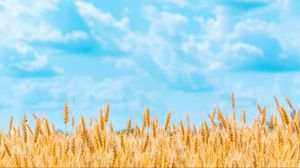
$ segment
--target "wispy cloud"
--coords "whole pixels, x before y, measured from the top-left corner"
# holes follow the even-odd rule
[[[35,51],[29,47],[22,45],[16,45],[15,47],[9,48],[2,48],[2,51],[0,52],[3,57],[0,57],[0,60],[4,63],[2,69],[3,67],[3,71],[6,71],[7,75],[11,75],[17,77],[51,77],[63,72],[61,68],[53,66],[50,65],[47,56],[42,54]]]

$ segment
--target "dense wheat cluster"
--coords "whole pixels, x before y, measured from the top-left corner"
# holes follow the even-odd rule
[[[257,104],[258,114],[255,120],[250,124],[246,124],[246,112],[241,113],[241,119],[237,119],[235,115],[236,111],[234,98],[232,94],[232,111],[231,115],[226,115],[217,108],[209,115],[209,123],[204,121],[199,128],[190,122],[188,115],[185,121],[180,121],[178,125],[171,123],[171,112],[167,114],[164,125],[158,127],[158,118],[150,119],[151,113],[149,107],[144,110],[142,125],[134,125],[129,118],[126,128],[122,131],[116,132],[109,120],[110,105],[106,106],[97,119],[91,118],[89,122],[85,121],[83,117],[73,116],[66,103],[62,115],[64,119],[64,124],[73,128],[73,132],[62,133],[56,130],[55,125],[49,125],[49,121],[34,114],[35,127],[31,128],[27,123],[26,114],[20,126],[15,126],[11,117],[10,123],[7,134],[1,131],[0,136],[0,167],[275,167],[299,167],[300,152],[299,127],[299,112],[295,110],[287,98],[287,109],[275,99],[277,112],[269,115],[266,107]],[[72,115],[72,122],[67,122]],[[77,119],[78,125],[74,124]]]

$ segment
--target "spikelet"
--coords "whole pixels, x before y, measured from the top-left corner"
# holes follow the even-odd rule
[[[180,126],[181,130],[180,128],[181,132],[181,136],[184,137],[185,135],[185,128],[183,124],[182,120],[180,120]]]
[[[140,134],[140,130],[138,126],[136,125],[135,124],[134,133],[134,137],[137,138]]]
[[[189,126],[190,124],[190,120],[188,114],[186,114],[186,120],[188,124]]]
[[[262,114],[262,110],[260,105],[258,104],[256,104],[256,107],[260,114]]]
[[[146,139],[143,145],[142,152],[143,154],[145,152],[148,146],[150,137],[149,134],[147,134]]]
[[[107,123],[109,118],[110,108],[110,104],[107,104],[105,107],[104,120],[105,123]]]
[[[206,137],[205,133],[204,124],[202,123],[200,131],[201,132],[201,136],[202,142],[206,142]]]
[[[107,143],[106,137],[106,133],[107,132],[103,131],[101,132],[101,136],[102,148],[105,150]]]
[[[274,95],[275,104],[276,102],[276,107],[279,108],[280,106],[280,104],[276,97]]]
[[[295,112],[295,110],[289,99],[286,97],[286,101],[290,109],[294,112]]]
[[[126,130],[126,136],[129,136],[130,135],[131,127],[131,119],[129,119],[127,123]]]
[[[152,124],[152,133],[154,140],[157,136],[157,129],[156,126],[157,128],[156,123],[153,119]]]
[[[143,127],[149,127],[150,125],[150,109],[151,108],[147,107],[144,112],[143,115]]]
[[[73,154],[74,156],[76,151],[76,146],[75,139],[73,136],[71,144],[71,150]]]
[[[300,133],[300,132],[298,124],[295,122],[293,124],[296,132],[299,137]]]
[[[93,143],[96,145],[93,145],[97,147],[96,148],[95,150],[99,150],[97,149],[101,148],[102,145],[100,143],[99,139],[98,139],[96,134],[94,134],[93,137]]]
[[[262,137],[261,128],[260,127],[262,126],[258,126],[256,131],[257,135],[257,139],[258,149],[261,154],[262,148]]]
[[[122,133],[120,135],[120,144],[124,152],[125,152],[125,146],[124,137]]]
[[[105,124],[105,120],[102,114],[100,114],[100,126],[101,130],[104,130]]]
[[[26,126],[27,128],[27,123],[26,114],[24,113],[23,121],[22,122],[22,126],[23,140],[26,145],[27,142],[27,131]]]
[[[66,125],[68,123],[69,113],[69,108],[67,103],[65,103],[64,106],[64,124]]]
[[[228,126],[228,133],[230,141],[233,142],[234,140],[233,136],[234,138],[233,133],[233,132],[232,128],[230,124],[226,125]]]
[[[188,147],[190,147],[190,142],[191,144],[190,140],[191,142],[191,130],[189,125],[188,127],[185,140],[185,145]]]
[[[193,132],[192,130],[193,135],[196,135],[197,133],[197,129],[195,125],[193,123]]]
[[[51,125],[52,127],[52,132],[55,133],[56,133],[56,130],[54,122],[53,121]]]
[[[94,151],[94,149],[91,142],[90,141],[89,136],[87,131],[85,122],[83,117],[81,115],[80,119],[81,127],[81,135],[80,133],[82,140],[83,138],[83,140],[87,145],[90,150],[91,153],[95,152]]]
[[[261,125],[264,125],[266,118],[266,106],[264,106],[262,110],[261,108],[261,117],[262,115],[261,121]]]
[[[287,113],[285,109],[282,107],[283,114],[285,123],[288,125],[289,123],[289,118]]]
[[[112,123],[109,124],[110,128],[110,133],[113,134],[114,133],[114,129]]]
[[[113,162],[112,166],[113,168],[118,157],[117,149],[116,148],[115,142],[114,140],[112,146],[113,156],[113,160],[112,158]]]
[[[282,146],[283,142],[283,139],[282,134],[280,128],[277,130],[278,142],[279,146]]]
[[[167,131],[169,128],[170,119],[171,115],[170,111],[169,111],[166,118],[164,126],[164,131]]]
[[[233,92],[231,98],[232,112],[232,119],[234,123],[236,123],[236,119],[235,108],[235,101],[234,94]]]
[[[210,115],[208,112],[209,119],[212,126],[214,129],[216,126],[216,124],[214,120],[214,115]]]
[[[90,127],[92,127],[93,123],[93,119],[94,118],[90,117]]]
[[[8,132],[10,136],[10,133],[12,129],[13,125],[13,121],[14,117],[12,116],[10,116],[10,118],[9,127]]]
[[[11,157],[11,153],[9,148],[5,142],[4,144],[4,148],[9,157]]]
[[[47,136],[49,137],[51,134],[49,123],[48,119],[45,119],[45,125]]]
[[[205,138],[205,142],[208,143],[208,138],[209,140],[210,133],[208,125],[205,120],[203,123],[204,124]]]
[[[271,129],[273,127],[274,123],[274,115],[273,113],[270,117],[269,126]]]
[[[243,125],[244,124],[246,123],[246,112],[244,110],[241,117],[241,121]]]
[[[215,116],[217,112],[217,108],[215,107],[214,106],[213,112],[211,116],[213,117],[211,118],[215,118]]]
[[[289,124],[289,119],[288,115],[286,111],[283,107],[280,107],[278,111],[279,111],[281,119],[283,120],[281,121],[287,125]]]
[[[36,120],[35,128],[34,137],[34,142],[36,143],[38,139],[38,137],[41,131],[41,122],[39,118]]]
[[[32,113],[33,118],[36,120],[39,118],[35,113]]]
[[[33,136],[33,132],[31,128],[27,123],[26,125],[28,126],[26,127],[29,131],[31,136],[32,134]]]
[[[26,113],[24,113],[22,122],[27,122],[27,118]]]
[[[198,150],[198,141],[199,141],[198,137],[195,137],[194,144],[194,152],[197,152]]]
[[[221,123],[222,126],[225,130],[227,128],[226,123],[220,110],[218,110],[218,119]]]

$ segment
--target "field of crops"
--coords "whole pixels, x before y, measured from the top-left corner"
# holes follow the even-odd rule
[[[93,118],[86,122],[82,116],[72,116],[66,103],[63,116],[65,125],[72,126],[72,132],[62,132],[56,130],[55,125],[51,125],[47,119],[34,115],[35,127],[31,128],[27,123],[26,115],[24,115],[22,124],[18,126],[13,123],[13,116],[7,131],[0,131],[0,167],[272,167],[276,166],[285,167],[300,167],[299,113],[294,108],[288,99],[284,104],[278,102],[275,97],[277,114],[269,114],[265,106],[257,105],[257,117],[249,124],[245,124],[247,115],[244,111],[241,118],[236,118],[234,97],[232,97],[232,113],[228,115],[224,114],[217,107],[209,116],[209,121],[203,122],[199,128],[189,121],[188,116],[177,125],[170,122],[171,112],[167,114],[164,125],[158,127],[158,118],[150,118],[150,109],[146,108],[142,119],[143,125],[133,125],[130,119],[125,130],[117,132],[109,121],[110,105],[105,106],[103,113],[100,109],[99,118]],[[78,120],[78,124],[74,125],[74,120]]]

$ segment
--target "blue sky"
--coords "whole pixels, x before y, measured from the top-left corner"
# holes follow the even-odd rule
[[[59,126],[63,127],[63,104],[67,101],[70,105],[71,115],[97,116],[100,107],[107,103],[112,105],[111,120],[117,128],[124,128],[129,117],[136,123],[140,123],[142,113],[146,106],[151,107],[152,116],[158,115],[162,123],[168,110],[172,110],[172,121],[177,122],[189,114],[192,122],[199,124],[215,106],[223,108],[225,112],[230,112],[230,93],[235,92],[239,117],[242,110],[246,110],[250,120],[257,113],[254,109],[257,102],[268,105],[268,114],[275,112],[273,96],[278,96],[282,102],[287,95],[298,108],[300,88],[300,11],[300,0],[221,0],[199,1],[194,0],[110,1],[45,0],[41,1],[25,0],[0,0],[0,123],[3,128],[7,128],[9,116],[14,115],[17,123],[25,111],[28,115],[32,112],[49,118]]]

